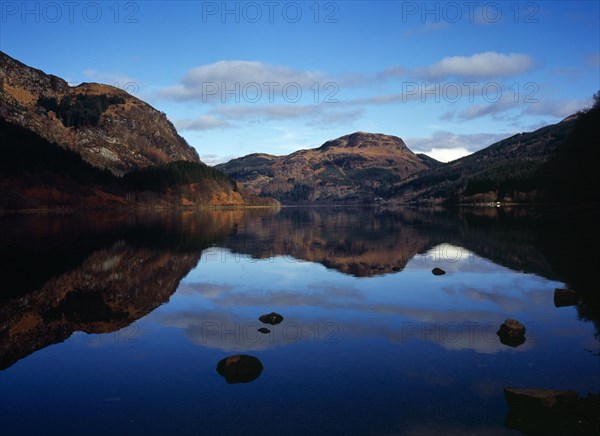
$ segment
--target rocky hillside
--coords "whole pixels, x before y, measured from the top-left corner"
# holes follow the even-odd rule
[[[38,134],[50,142],[74,151],[95,167],[105,168],[116,174],[120,174],[149,166],[181,160],[199,162],[198,154],[177,132],[165,115],[139,99],[122,90],[108,85],[85,83],[72,87],[63,79],[25,65],[0,51],[0,117],[11,123],[24,127]]]
[[[375,200],[388,204],[416,203],[477,204],[494,202],[513,203],[571,203],[586,204],[597,202],[598,180],[594,170],[598,158],[597,143],[600,136],[600,92],[594,96],[594,106],[566,118],[560,122],[529,132],[520,133],[484,148],[470,155],[448,163],[441,163],[425,155],[414,155],[399,137],[359,132],[328,142],[316,149],[299,151],[287,156],[252,154],[217,166],[257,194],[272,196],[285,203],[371,203]]]
[[[0,210],[47,209],[65,208],[72,209],[147,208],[191,208],[202,206],[278,206],[277,202],[268,198],[260,198],[246,191],[227,175],[200,162],[197,154],[176,131],[164,115],[142,101],[112,86],[86,83],[72,88],[62,79],[29,67],[0,52],[0,179]]]
[[[573,130],[577,116],[571,116],[558,123],[541,128],[533,132],[521,133],[491,145],[466,157],[432,168],[396,184],[385,197],[404,202],[424,201],[429,202],[473,203],[503,201],[513,202],[534,201],[538,198],[537,182],[539,169],[567,139]]]
[[[325,143],[319,148],[298,151],[286,156],[274,156],[266,154],[253,154],[216,166],[257,194],[271,196],[285,203],[306,202],[330,203],[335,202],[373,202],[396,183],[437,164],[432,159],[415,155],[400,138],[393,136],[361,132],[357,132]]]
[[[75,152],[49,142],[36,133],[23,127],[12,124],[0,118],[0,141],[3,153],[0,162],[0,210],[65,209],[87,210],[92,209],[137,208],[169,209],[176,208],[195,208],[201,206],[277,206],[277,202],[271,198],[258,197],[248,192],[227,175],[200,162],[179,161],[132,170],[120,178],[106,169],[99,169],[86,162]]]

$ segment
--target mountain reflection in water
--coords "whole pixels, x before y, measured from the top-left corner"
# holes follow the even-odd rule
[[[185,388],[169,391],[181,376],[189,385],[188,372],[211,387],[216,366],[228,383],[241,383],[268,399],[262,406],[276,408],[285,400],[273,392],[295,388],[289,401],[302,405],[279,416],[258,413],[255,429],[268,417],[277,429],[287,420],[306,424],[299,432],[325,433],[339,429],[341,433],[447,431],[434,423],[450,413],[463,431],[503,428],[496,416],[505,414],[502,392],[506,380],[527,382],[530,369],[513,370],[521,365],[541,365],[554,360],[549,353],[562,353],[571,338],[581,337],[575,321],[560,325],[574,308],[554,308],[552,297],[555,286],[576,291],[576,316],[595,325],[595,335],[579,339],[597,360],[600,313],[593,267],[597,238],[595,214],[548,213],[531,209],[389,210],[342,208],[285,208],[277,212],[260,209],[167,214],[63,216],[0,216],[4,232],[0,233],[2,288],[0,299],[0,419],[14,432],[28,420],[18,412],[18,373],[37,370],[35,362],[50,368],[48,353],[36,353],[60,342],[65,357],[82,350],[66,339],[85,334],[126,334],[128,328],[141,334],[130,350],[112,350],[134,366],[145,355],[141,380],[156,380],[162,368],[172,368],[173,374],[152,389],[168,391],[177,405],[190,395]],[[578,389],[596,376],[586,372],[575,357],[567,375],[541,371],[539,384]],[[449,405],[451,412],[424,407],[415,411],[413,404],[428,404],[434,394],[454,404],[468,390],[464,402],[483,401],[491,408],[474,418]],[[513,349],[503,344],[496,335],[500,322],[515,315],[527,326],[526,341]],[[389,417],[393,388],[402,397],[408,388],[412,403],[401,402],[398,407],[414,419],[409,430]],[[144,424],[124,421],[123,432],[140,434],[167,423],[154,416]],[[223,434],[246,428],[243,424],[223,423],[224,415],[207,405],[214,413],[213,424],[223,425]],[[145,388],[132,392],[129,379],[119,383],[143,408],[148,400]],[[283,323],[270,326],[258,321],[259,316],[275,310],[283,315]],[[215,405],[226,396],[228,385],[222,382],[211,389]],[[332,404],[339,406],[303,422],[301,415]],[[298,385],[289,378],[295,369],[308,372],[305,385]],[[359,411],[348,403],[352,397],[372,404]],[[318,401],[311,395],[312,381],[323,389]],[[147,416],[130,402],[126,413]],[[448,274],[434,277],[430,270],[440,265]],[[171,412],[190,421],[189,409]],[[199,434],[191,424],[179,433]],[[87,421],[63,411],[65,419]],[[48,387],[57,381],[47,378]]]

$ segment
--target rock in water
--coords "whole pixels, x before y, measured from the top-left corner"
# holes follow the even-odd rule
[[[499,335],[518,336],[523,336],[526,330],[523,324],[516,320],[512,319],[506,319],[502,325],[501,325],[497,334]]]
[[[554,303],[555,307],[575,306],[578,302],[578,295],[575,290],[565,289],[555,289],[554,294]]]
[[[263,370],[263,366],[259,359],[255,357],[247,355],[233,355],[219,361],[216,369],[219,374],[224,377],[226,381],[230,384],[251,382],[259,377]]]
[[[512,319],[506,319],[499,329],[497,333],[502,344],[514,347],[521,345],[525,342],[525,333],[526,329],[519,321]]]
[[[433,269],[432,272],[434,275],[438,276],[446,274],[446,272],[445,271],[437,267]]]
[[[263,323],[272,325],[276,325],[282,322],[283,320],[283,316],[277,313],[273,312],[271,312],[271,313],[263,315],[259,317],[259,321],[263,322]]]

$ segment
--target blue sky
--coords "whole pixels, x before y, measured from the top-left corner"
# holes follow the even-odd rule
[[[399,1],[375,2],[345,1],[286,2],[117,1],[36,2],[4,1],[0,3],[0,49],[20,61],[73,82],[100,82],[122,87],[165,113],[205,162],[213,164],[255,152],[286,154],[299,149],[318,147],[327,140],[360,130],[400,136],[414,152],[423,152],[444,161],[471,153],[507,136],[555,122],[591,103],[591,96],[600,89],[600,1],[478,1],[445,2]]]

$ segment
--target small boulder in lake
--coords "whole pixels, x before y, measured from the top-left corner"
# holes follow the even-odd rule
[[[283,320],[283,316],[277,313],[273,312],[271,312],[271,313],[263,315],[259,317],[259,321],[263,322],[263,323],[272,325],[276,325],[282,322]]]
[[[438,276],[446,274],[446,272],[440,268],[437,267],[433,269],[432,272],[434,275]]]
[[[267,334],[271,332],[270,331],[268,328],[261,327],[263,328],[259,328],[257,331],[263,334]]]
[[[559,307],[574,306],[578,303],[579,298],[577,292],[573,290],[567,289],[555,289],[554,294],[554,303],[555,307]]]
[[[226,381],[230,384],[251,382],[259,377],[263,370],[263,366],[259,359],[255,357],[247,355],[233,355],[219,361],[216,369],[219,374],[224,377]]]
[[[506,319],[499,329],[497,333],[499,337],[501,343],[508,346],[515,347],[522,345],[525,341],[525,332],[526,330],[523,324],[516,320],[512,319]]]

